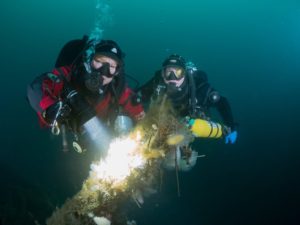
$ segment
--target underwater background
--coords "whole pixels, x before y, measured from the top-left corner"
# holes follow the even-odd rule
[[[183,1],[159,0],[146,1],[128,0],[95,1],[77,0],[70,1],[62,0],[43,1],[31,0],[2,0],[0,4],[1,58],[0,119],[1,135],[0,164],[0,224],[34,224],[34,220],[44,223],[54,209],[80,190],[82,181],[87,177],[90,159],[88,155],[81,155],[72,151],[65,155],[61,150],[61,140],[40,128],[35,114],[26,100],[26,87],[36,76],[51,69],[62,46],[68,41],[90,33],[97,26],[103,27],[103,38],[117,41],[126,54],[126,71],[142,84],[150,78],[169,54],[177,53],[192,61],[208,74],[209,82],[229,100],[236,120],[239,124],[237,144],[225,145],[222,140],[197,140],[195,148],[207,157],[198,159],[196,167],[189,172],[180,174],[181,197],[177,196],[175,173],[165,173],[162,191],[154,197],[147,199],[141,209],[133,206],[132,215],[139,225],[162,224],[214,225],[263,224],[299,224],[300,198],[299,155],[300,97],[300,1],[282,0],[187,0]],[[96,8],[99,3],[104,4],[107,8]]]

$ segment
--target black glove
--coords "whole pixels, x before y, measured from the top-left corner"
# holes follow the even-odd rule
[[[71,110],[69,106],[61,101],[59,101],[47,108],[43,114],[43,117],[47,123],[52,124],[55,122],[60,123],[64,122],[65,121],[69,118]]]

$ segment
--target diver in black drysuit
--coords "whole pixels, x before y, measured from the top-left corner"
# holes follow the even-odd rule
[[[228,100],[223,96],[209,84],[206,73],[196,68],[192,62],[186,63],[183,57],[176,54],[171,54],[163,63],[161,69],[156,72],[153,78],[143,85],[137,90],[143,103],[148,103],[152,100],[157,99],[166,94],[168,99],[172,102],[173,107],[181,117],[201,118],[209,121],[211,116],[210,111],[211,108],[216,108],[222,119],[223,124],[226,129],[224,132],[225,136],[225,143],[235,143],[237,138],[236,124],[234,121],[232,111]]]

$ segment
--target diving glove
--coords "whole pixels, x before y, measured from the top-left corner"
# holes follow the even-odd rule
[[[57,102],[46,109],[42,115],[43,115],[43,117],[47,123],[52,124],[56,122],[60,123],[68,118],[70,114],[71,110],[69,106],[61,101],[59,101]]]
[[[237,136],[237,131],[233,131],[229,133],[225,136],[225,144],[229,144],[227,143],[234,144],[236,142]]]

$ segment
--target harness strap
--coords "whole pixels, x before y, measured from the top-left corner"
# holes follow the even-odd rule
[[[189,88],[191,92],[190,107],[191,108],[190,111],[191,116],[194,117],[196,116],[196,103],[197,105],[196,92],[195,81],[193,75],[193,70],[189,70],[188,73],[189,83],[189,87],[191,88]]]

